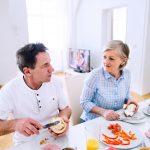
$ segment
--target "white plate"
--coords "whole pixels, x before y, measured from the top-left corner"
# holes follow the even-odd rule
[[[147,109],[148,111],[148,107],[144,107],[142,111],[143,111],[144,114],[149,115],[150,115],[150,113],[148,113]]]
[[[57,146],[61,148],[64,148],[68,146],[68,137],[69,136],[65,135],[61,137],[57,137],[51,134],[50,134],[48,130],[43,130],[43,132],[42,130],[38,136],[37,134],[36,141],[36,146],[41,149],[47,145],[48,144],[52,144]],[[40,144],[41,141],[45,140],[43,141],[46,141],[42,144]]]
[[[138,120],[134,119],[136,120],[132,119],[122,120],[125,122],[133,124],[137,124],[142,123],[146,121],[146,118],[141,119]]]
[[[146,138],[144,139],[145,145],[146,147],[150,147],[150,139]]]
[[[129,149],[134,148],[140,145],[142,141],[143,137],[141,132],[138,130],[136,130],[134,126],[126,123],[125,122],[113,121],[108,121],[106,125],[103,125],[101,132],[101,134],[100,138],[101,142],[102,142],[106,145],[108,145],[114,147],[118,149]],[[132,141],[131,141],[130,145],[115,145],[107,144],[102,141],[104,138],[102,135],[103,134],[105,134],[109,136],[114,136],[111,132],[111,131],[106,128],[111,124],[114,124],[117,123],[120,125],[121,125],[122,129],[127,132],[132,131],[135,135],[137,139]]]
[[[133,124],[136,124],[141,123],[146,121],[146,119],[142,112],[139,111],[134,114],[133,117],[126,117],[124,114],[124,110],[122,109],[116,112],[121,116],[119,117],[124,119],[120,120],[121,121]]]

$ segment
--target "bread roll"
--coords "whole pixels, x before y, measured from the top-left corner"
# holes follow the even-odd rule
[[[54,133],[59,134],[63,133],[64,132],[66,128],[66,124],[61,117],[55,117],[51,119],[51,123],[57,121],[61,121],[59,123],[55,125],[50,127],[50,128]]]
[[[136,106],[136,105],[132,103],[128,105],[124,111],[125,116],[128,117],[132,117],[135,112]]]

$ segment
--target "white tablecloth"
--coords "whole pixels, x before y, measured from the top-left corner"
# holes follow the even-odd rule
[[[92,124],[93,126],[93,128],[99,124],[101,127],[107,122],[103,117],[99,117],[99,118],[94,119],[85,123],[84,123],[70,127],[70,128],[67,134],[63,137],[59,138],[55,138],[54,136],[50,135],[50,133],[46,131],[42,132],[32,141],[16,146],[14,146],[8,149],[9,150],[41,150],[41,147],[39,142],[46,137],[48,138],[50,143],[54,143],[62,147],[63,148],[68,146],[73,147],[77,147],[77,150],[86,150],[86,139],[85,128],[86,124]],[[146,118],[145,122],[137,124],[132,124],[137,130],[141,131],[143,139],[143,140],[147,145],[150,144],[150,139],[145,138],[144,134],[149,128],[150,130],[150,116],[146,115],[145,114]],[[139,111],[141,111],[141,113],[143,109],[150,104],[150,100],[146,100],[144,101],[139,103],[140,106]],[[104,150],[103,149],[107,146],[101,142],[100,143],[100,149]],[[139,147],[134,148],[134,150],[138,150],[141,145],[137,146]]]

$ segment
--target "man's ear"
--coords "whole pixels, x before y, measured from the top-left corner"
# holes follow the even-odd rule
[[[23,71],[26,76],[31,76],[31,69],[27,67],[25,67],[24,66]]]

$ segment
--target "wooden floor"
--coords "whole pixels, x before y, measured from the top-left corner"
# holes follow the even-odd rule
[[[9,147],[13,145],[12,138],[12,134],[7,134],[9,135],[0,136],[0,150],[4,150]]]
[[[14,134],[7,134],[9,135],[0,136],[0,150],[4,150],[9,147],[13,145],[12,139],[12,135]],[[138,100],[139,102],[150,98],[150,94],[149,94],[142,96],[139,95],[133,92],[132,93],[133,98]]]

